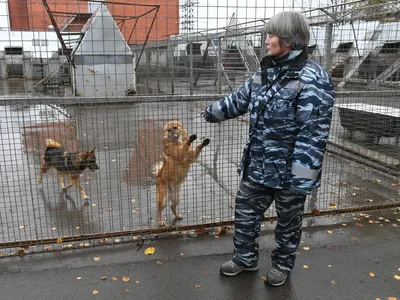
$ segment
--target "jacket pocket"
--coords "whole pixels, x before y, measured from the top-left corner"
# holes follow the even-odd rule
[[[277,121],[284,119],[290,120],[294,120],[295,116],[295,100],[297,95],[292,93],[285,95],[277,95],[267,103],[266,112],[266,118]]]
[[[268,147],[270,146],[265,147],[263,161],[263,170],[264,178],[265,182],[277,187],[285,187],[288,183],[288,163],[287,165],[289,152],[283,144],[282,147]]]

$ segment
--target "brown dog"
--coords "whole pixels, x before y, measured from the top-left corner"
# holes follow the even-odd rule
[[[46,149],[42,160],[42,164],[40,173],[38,177],[38,184],[42,184],[42,175],[46,173],[51,168],[57,169],[59,182],[62,188],[64,194],[71,187],[75,185],[84,199],[85,203],[88,203],[89,198],[81,186],[79,181],[79,177],[87,167],[92,171],[99,169],[98,165],[96,163],[95,149],[87,151],[73,152],[66,151],[62,148],[61,144],[50,139],[47,139],[45,145]],[[63,177],[64,175],[69,176],[69,182],[68,186],[64,186]]]
[[[159,170],[156,177],[157,218],[159,226],[164,226],[165,224],[162,220],[162,212],[166,205],[167,194],[171,205],[171,209],[177,220],[181,220],[182,216],[176,211],[176,207],[179,205],[180,199],[180,190],[189,171],[191,165],[199,156],[203,148],[211,142],[209,138],[204,139],[201,144],[198,145],[194,148],[192,148],[192,142],[198,137],[194,134],[188,137],[186,130],[180,122],[175,120],[167,123],[164,127],[164,135],[163,140],[164,148],[164,152],[162,165]]]

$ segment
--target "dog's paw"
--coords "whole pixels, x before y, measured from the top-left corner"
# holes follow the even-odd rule
[[[166,225],[164,221],[163,221],[159,223],[158,222],[158,227],[165,227],[165,225]]]
[[[202,142],[202,146],[205,147],[206,146],[210,143],[210,139],[209,138],[205,138]]]
[[[194,141],[197,139],[197,135],[195,134],[193,134],[189,136],[189,142],[193,142]]]
[[[89,206],[90,202],[90,199],[89,198],[85,198],[83,202],[82,207],[84,207]]]

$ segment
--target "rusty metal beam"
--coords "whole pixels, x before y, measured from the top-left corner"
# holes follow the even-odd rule
[[[139,64],[140,60],[146,46],[152,29],[155,22],[156,18],[157,17],[160,6],[159,5],[155,8],[156,10],[156,12],[154,16],[150,27],[147,34],[145,42],[142,47],[139,57],[136,63],[135,72]],[[149,13],[154,10],[154,9],[149,12]]]
[[[75,65],[70,55],[68,48],[67,48],[63,38],[57,24],[51,11],[46,0],[42,0],[42,2],[48,14],[53,26],[58,38],[64,52],[66,56],[69,63],[75,68]]]

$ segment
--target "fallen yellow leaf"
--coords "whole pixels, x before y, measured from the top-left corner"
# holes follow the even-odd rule
[[[375,180],[377,183],[381,183],[381,180],[377,179]]]
[[[157,261],[157,264],[162,264],[162,262],[161,261]]]
[[[106,280],[107,278],[108,277],[105,276],[101,277],[101,280]]]
[[[372,277],[374,277],[376,275],[372,272],[371,272],[368,274]]]
[[[100,257],[93,257],[94,262],[95,261],[99,261],[100,259]]]
[[[130,280],[130,278],[125,276],[122,276],[122,280],[125,282],[131,281]]]
[[[138,280],[137,279],[135,283],[138,284],[141,282]]]
[[[397,300],[397,298],[395,297],[388,297],[388,300]]]
[[[331,280],[331,285],[332,287],[336,287],[337,286],[337,282],[335,280]]]
[[[372,224],[375,222],[372,220],[367,221]]]
[[[77,279],[78,281],[82,279],[81,277],[77,277]]]
[[[63,239],[60,237],[58,238],[57,239],[57,243],[62,243]]]
[[[56,227],[53,227],[52,230],[55,231],[56,229]]]
[[[199,284],[195,284],[195,288],[200,288],[201,286]]]
[[[94,207],[98,204],[93,203],[92,206]]]
[[[153,255],[155,252],[155,248],[153,247],[147,247],[149,248],[145,249],[144,254],[147,255]]]
[[[197,228],[196,231],[197,234],[201,235],[202,234],[206,234],[206,232],[204,228]]]
[[[262,276],[260,276],[260,279],[264,281],[266,281],[266,277]]]
[[[19,229],[24,229],[26,227],[22,225],[23,226],[19,226]]]
[[[330,230],[326,231],[329,233],[327,234],[331,234],[334,233]]]
[[[92,294],[95,295],[97,295],[99,293],[98,290],[93,290]]]
[[[114,281],[118,280],[118,278],[114,276],[115,277],[110,278]]]
[[[224,230],[223,227],[219,227],[216,233],[217,237],[218,236],[222,234]]]
[[[307,251],[310,250],[310,247],[303,247],[303,250]]]
[[[332,266],[333,265],[328,265],[328,268],[331,268]]]
[[[400,276],[398,275],[394,275],[394,277],[396,280],[400,280]]]
[[[308,269],[308,266],[307,265],[303,265],[304,270],[305,269]]]
[[[184,253],[180,253],[181,256],[184,256]]]

